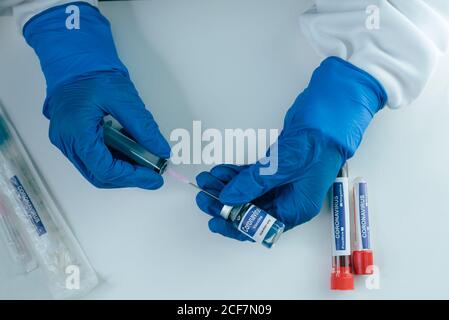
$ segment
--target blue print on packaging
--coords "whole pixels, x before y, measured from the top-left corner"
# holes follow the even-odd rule
[[[16,190],[18,196],[26,212],[27,217],[34,226],[39,236],[41,236],[47,232],[40,217],[37,212],[32,202],[22,184],[17,176],[13,176],[10,180],[11,184],[13,185]]]
[[[332,201],[333,215],[334,233],[335,241],[335,249],[338,251],[342,251],[346,250],[345,227],[345,213],[344,192],[343,183],[339,182],[335,182],[333,185],[333,197]]]
[[[254,237],[258,229],[262,223],[267,214],[266,212],[255,206],[251,206],[248,211],[244,215],[240,224],[240,231],[244,232],[246,234],[251,237]]]
[[[367,184],[361,182],[359,185],[359,200],[358,198],[359,203],[360,225],[360,229],[363,249],[370,249],[369,225],[368,210],[368,203]]]

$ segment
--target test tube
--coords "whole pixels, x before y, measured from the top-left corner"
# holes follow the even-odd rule
[[[368,197],[367,182],[362,178],[358,178],[354,181],[353,194],[354,199],[353,203],[354,213],[354,230],[352,260],[355,274],[362,275],[366,275],[373,274],[373,252],[371,247],[370,238],[369,211],[368,213]]]
[[[107,146],[119,152],[131,160],[138,164],[152,169],[159,174],[163,174],[167,168],[168,162],[167,160],[156,156],[152,154],[132,139],[123,133],[121,129],[115,127],[113,121],[105,121],[103,127],[104,141]]]
[[[350,230],[349,195],[348,167],[346,162],[339,172],[337,177],[332,186],[331,192],[332,224],[332,261],[331,284],[331,290],[354,290],[354,281],[351,266]]]

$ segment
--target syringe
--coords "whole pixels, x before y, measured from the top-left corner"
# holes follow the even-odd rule
[[[37,268],[37,263],[26,244],[24,239],[19,231],[16,226],[11,219],[12,218],[6,204],[5,204],[3,199],[0,198],[0,233],[2,234],[4,241],[8,248],[8,250],[15,263],[20,270],[28,273]]]
[[[147,167],[162,175],[165,171],[167,167],[168,161],[151,153],[142,146],[128,136],[124,134],[122,129],[114,118],[110,118],[103,123],[104,143],[109,147],[125,156],[132,161],[142,166]]]

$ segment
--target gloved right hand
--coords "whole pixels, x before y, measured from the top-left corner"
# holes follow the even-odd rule
[[[96,8],[86,3],[75,3],[80,11],[80,29],[68,29],[66,25],[66,4],[51,8],[32,18],[25,26],[23,32],[28,43],[38,55],[47,83],[47,95],[44,105],[44,115],[50,119],[49,138],[76,167],[87,180],[97,187],[105,188],[126,187],[138,187],[146,189],[157,189],[164,183],[162,177],[151,169],[132,164],[114,157],[104,144],[102,124],[103,117],[108,114],[112,115],[138,143],[157,156],[167,159],[170,155],[170,147],[160,132],[152,115],[145,107],[129,77],[127,69],[118,58],[113,40],[109,23]]]

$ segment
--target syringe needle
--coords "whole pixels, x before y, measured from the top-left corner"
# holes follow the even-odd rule
[[[216,196],[207,191],[206,191],[203,189],[199,187],[199,186],[192,182],[188,182],[188,184],[194,187],[202,192],[203,192],[209,196],[219,201],[221,200]]]
[[[201,188],[196,184],[190,181],[189,180],[188,178],[184,176],[172,169],[168,169],[167,172],[168,175],[179,181],[183,183],[188,184],[199,190],[203,192],[209,196],[219,201],[220,201],[218,197],[206,191]]]

